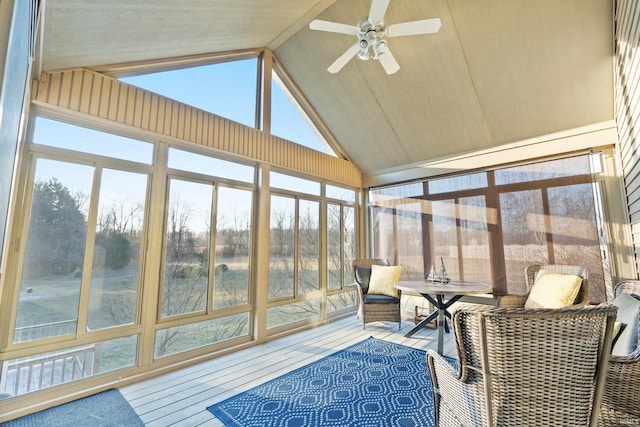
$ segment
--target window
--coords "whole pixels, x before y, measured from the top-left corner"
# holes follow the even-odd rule
[[[161,312],[162,317],[168,317],[197,312],[204,312],[207,307],[207,292],[209,285],[209,253],[211,232],[213,185],[175,179],[169,179],[169,201],[166,213],[166,234],[164,268],[164,277],[162,289]]]
[[[169,206],[166,213],[166,235],[163,285],[162,283],[161,316],[166,319],[188,315],[192,317],[191,323],[168,327],[161,327],[156,333],[155,354],[157,358],[249,334],[249,319],[250,268],[252,209],[253,192],[248,189],[232,188],[213,183],[196,182],[172,177],[169,181]],[[224,315],[230,308],[242,306],[244,312],[231,315]]]
[[[193,172],[210,176],[222,177],[226,179],[241,181],[247,183],[253,183],[255,171],[254,167],[191,152],[170,147],[168,157],[168,167],[184,171]]]
[[[315,181],[293,177],[280,173],[271,172],[272,186],[270,221],[269,302],[267,313],[267,328],[272,329],[303,321],[354,307],[356,303],[354,289],[345,286],[352,282],[351,265],[356,253],[355,200],[355,190],[324,184],[324,194],[330,194],[331,199],[313,198],[314,193],[322,194],[323,184]],[[327,243],[324,251],[321,244],[323,236]],[[326,295],[326,304],[321,304],[321,295]],[[326,264],[326,275],[321,267]]]
[[[34,120],[33,138],[38,140],[32,147],[31,177],[27,203],[30,212],[25,220],[26,238],[22,254],[22,269],[17,274],[18,290],[15,303],[15,326],[12,339],[16,346],[47,339],[49,343],[57,343],[57,351],[43,351],[36,346],[29,345],[28,355],[3,362],[0,378],[1,391],[22,394],[80,379],[100,373],[135,365],[137,360],[138,340],[136,328],[141,291],[146,209],[151,168],[150,143],[131,139],[122,153],[114,153],[105,148],[96,156],[97,145],[118,146],[124,139],[109,134],[44,119]],[[122,159],[130,153],[131,159]]]
[[[392,260],[403,265],[403,273],[413,278],[424,278],[433,264],[437,268],[442,259],[451,278],[492,283],[495,293],[525,293],[524,270],[527,264],[540,262],[585,265],[590,271],[590,297],[594,303],[606,300],[602,259],[600,253],[594,184],[588,154],[565,159],[553,160],[458,176],[433,179],[422,183],[413,183],[370,190],[370,213],[372,229],[372,247],[374,256]]]
[[[147,175],[110,169],[102,170],[93,260],[91,268],[91,278],[87,329],[92,330],[135,323],[136,319],[136,312],[140,271],[141,252],[147,184]]]
[[[125,137],[55,121],[37,116],[33,140],[34,143],[92,154],[143,163],[148,165],[152,164],[153,144]]]
[[[124,82],[143,88],[150,91],[235,121],[255,128],[258,58],[246,59],[178,69],[120,78]]]
[[[308,179],[300,178],[276,172],[270,172],[270,183],[272,188],[275,188],[302,193],[319,196],[320,194],[321,187],[320,183]]]
[[[336,155],[330,149],[318,131],[288,90],[278,75],[274,71],[272,81],[271,91],[272,97],[271,122],[271,133],[275,135],[289,140],[312,149],[331,155]]]
[[[331,185],[326,185],[325,189],[327,197],[335,200],[327,201],[327,286],[328,290],[342,289],[346,283],[352,283],[351,263],[356,256],[355,210],[354,206],[356,191]]]
[[[76,333],[83,268],[85,261],[89,207],[86,202],[91,190],[94,169],[89,166],[38,158],[35,173],[35,182],[32,190],[31,207],[19,296],[14,337],[16,343]]]
[[[212,175],[218,174],[245,180],[255,176],[254,168],[198,154],[173,149],[169,149],[168,163],[179,176],[168,177],[167,198],[168,203],[165,214],[164,276],[160,301],[161,315],[155,337],[155,357],[159,358],[234,338],[250,335],[250,284],[253,198],[253,185],[227,179],[225,183],[218,183]]]
[[[293,297],[295,294],[295,278],[294,267],[296,240],[295,224],[296,206],[296,199],[292,197],[288,197],[273,195],[271,199],[270,224],[270,253],[269,286],[269,299],[275,299],[285,297]]]

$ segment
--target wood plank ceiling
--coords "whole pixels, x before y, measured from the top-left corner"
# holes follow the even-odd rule
[[[370,0],[153,0],[112,0],[105,2],[78,0],[46,0],[41,63],[43,71],[75,67],[96,67],[100,65],[265,47],[271,49],[364,176],[399,170],[424,162],[490,148],[556,132],[613,120],[613,22],[611,1],[598,0],[391,0],[384,22],[388,24],[438,17],[443,25],[437,34],[391,38],[388,45],[402,68],[389,77],[378,62],[353,59],[337,74],[327,73],[326,68],[356,40],[352,36],[308,30],[308,23],[315,18],[355,25],[369,13]]]

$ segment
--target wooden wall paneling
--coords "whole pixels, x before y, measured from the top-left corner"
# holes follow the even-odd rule
[[[126,123],[126,111],[127,93],[128,87],[118,84],[113,86],[116,93],[115,106],[115,121],[122,123]]]
[[[326,155],[261,131],[127,84],[102,74],[83,69],[44,73],[39,82],[34,84],[34,100],[85,114],[157,133],[160,137],[165,136],[209,147],[314,176],[325,178],[357,187],[361,185],[361,175],[352,163],[335,157]]]
[[[91,88],[91,104],[89,108],[88,114],[94,116],[100,117],[100,111],[102,103],[103,84],[105,80],[96,76],[97,75],[92,75],[93,81]]]
[[[175,110],[177,114],[176,127],[176,131],[173,136],[181,140],[185,140],[185,105],[177,102],[174,102]]]
[[[117,81],[111,80],[108,87],[109,93],[107,99],[107,103],[108,107],[106,111],[106,119],[113,121],[117,121],[117,101],[119,94],[119,88],[117,88]]]
[[[74,73],[73,72],[69,73],[66,73],[62,78],[60,86],[61,102],[60,106],[71,109],[72,84],[73,82]]]
[[[142,128],[142,113],[143,105],[144,91],[137,88],[130,88],[129,93],[131,100],[128,106],[129,110],[130,108],[131,125],[137,128]]]
[[[141,127],[146,130],[149,130],[151,120],[153,95],[147,92],[143,92],[143,111],[142,116]]]
[[[203,137],[205,130],[204,112],[200,110],[197,110],[197,114],[195,116],[195,127],[196,131],[193,138],[194,142],[196,142],[203,141]]]
[[[208,134],[207,138],[206,145],[212,148],[216,148],[216,141],[218,137],[219,125],[217,116],[209,115],[207,116],[208,128]]]
[[[178,123],[179,117],[178,108],[175,101],[171,100],[167,100],[167,112],[169,116],[164,118],[169,120],[170,124],[168,131],[168,135],[172,137],[177,138],[178,127]]]
[[[185,130],[186,135],[185,140],[192,142],[197,142],[200,140],[196,136],[198,132],[198,119],[197,121],[199,111],[198,109],[192,108],[187,107],[185,112],[187,116],[185,121],[188,126]]]
[[[89,115],[90,112],[92,101],[93,85],[94,75],[91,73],[82,73],[81,86],[79,97],[79,111]]]
[[[75,111],[80,111],[80,102],[82,93],[84,74],[84,70],[82,70],[72,72],[72,77],[70,81],[71,86],[69,99],[69,103],[68,108]]]

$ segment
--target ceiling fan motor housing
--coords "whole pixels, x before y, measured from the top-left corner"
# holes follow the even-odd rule
[[[383,53],[386,48],[386,41],[384,40],[385,30],[381,22],[374,25],[365,19],[359,23],[360,30],[359,39],[360,52],[358,53],[358,57],[363,60],[367,60],[372,58],[377,59],[379,55]],[[370,48],[373,47],[373,56],[371,55]]]

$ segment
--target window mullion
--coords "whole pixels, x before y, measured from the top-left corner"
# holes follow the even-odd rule
[[[540,189],[542,197],[542,202],[543,212],[545,231],[546,240],[548,255],[548,260],[549,264],[555,264],[555,256],[553,240],[553,231],[551,225],[551,221],[549,199],[548,200],[549,195],[547,186]]]
[[[208,262],[209,264],[208,271],[207,302],[206,313],[209,314],[213,312],[215,279],[215,255],[217,226],[217,214],[218,185],[212,182],[213,189],[212,193],[211,212],[209,232],[209,247]]]
[[[89,209],[87,221],[87,231],[84,256],[78,309],[77,328],[76,333],[80,335],[87,332],[88,315],[93,261],[95,246],[95,239],[97,223],[99,190],[100,188],[103,168],[97,165],[94,170]]]
[[[295,208],[294,231],[294,265],[293,269],[294,281],[293,298],[297,299],[299,295],[299,264],[300,260],[299,256],[300,246],[300,198],[297,196],[295,196]]]

